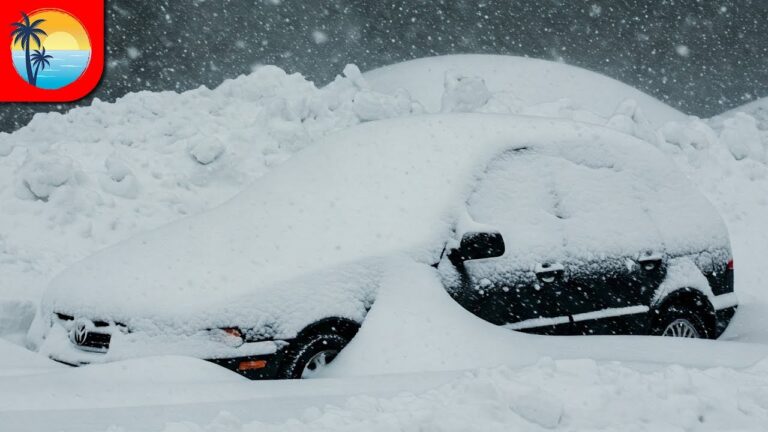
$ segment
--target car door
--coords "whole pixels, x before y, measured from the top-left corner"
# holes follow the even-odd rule
[[[564,240],[564,270],[562,304],[573,320],[573,334],[625,334],[642,333],[646,331],[648,300],[664,278],[665,248],[659,231],[646,206],[654,200],[654,191],[644,179],[641,171],[629,166],[616,167],[613,163],[610,155],[592,154],[588,156],[565,153],[550,160],[553,176],[553,186],[563,218],[560,223]]]
[[[491,322],[514,329],[547,334],[569,333],[570,320],[564,306],[564,269],[559,266],[564,240],[558,213],[557,202],[547,158],[526,149],[507,151],[492,161],[480,177],[466,203],[468,218],[457,231],[484,229],[501,232],[505,245],[505,253],[501,257],[460,262],[449,252],[439,266],[448,290],[460,304],[478,316]]]
[[[467,211],[471,223],[500,232],[506,245],[505,255],[496,258],[450,263],[456,274],[453,294],[467,309],[487,320],[513,329],[546,334],[628,334],[645,332],[649,299],[664,277],[664,246],[657,228],[644,205],[653,199],[653,192],[636,172],[616,168],[598,154],[586,163],[583,158],[524,149],[504,153],[490,163],[467,201]]]

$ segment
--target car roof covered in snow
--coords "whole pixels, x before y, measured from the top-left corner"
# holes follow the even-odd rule
[[[214,304],[228,302],[227,317],[261,312],[283,315],[323,314],[321,302],[341,304],[350,291],[334,295],[336,285],[375,287],[371,267],[347,267],[339,273],[332,270],[354,262],[372,262],[381,257],[402,254],[423,263],[435,263],[462,214],[466,216],[466,199],[491,159],[506,150],[525,147],[589,165],[591,160],[610,160],[594,169],[625,170],[629,177],[660,191],[673,216],[680,215],[667,231],[687,249],[727,245],[727,236],[717,213],[664,156],[650,144],[612,130],[565,120],[480,114],[453,114],[403,118],[368,123],[333,134],[300,152],[219,208],[140,235],[107,249],[75,265],[54,280],[44,299],[44,308],[124,320],[137,316],[187,315],[205,310],[213,314]],[[309,282],[291,293],[287,281],[314,274]],[[249,303],[231,300],[247,295]],[[586,221],[591,225],[599,225],[599,221]]]
[[[501,93],[506,93],[521,106],[528,107],[532,105],[552,103],[566,99],[570,107],[585,110],[606,118],[610,117],[626,99],[635,100],[645,116],[657,128],[670,121],[684,121],[687,116],[674,108],[628,85],[599,73],[562,63],[522,57],[498,55],[464,54],[422,58],[382,67],[364,73],[364,77],[373,90],[389,93],[401,88],[407,90],[411,97],[423,104],[429,112],[440,112],[448,101],[445,94],[448,87],[455,86],[455,79],[463,77],[480,77],[487,88],[496,98]],[[476,96],[483,91],[476,88],[471,92]],[[510,103],[506,100],[501,103]]]

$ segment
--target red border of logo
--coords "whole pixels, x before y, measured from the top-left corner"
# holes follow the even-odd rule
[[[104,65],[104,48],[105,33],[104,0],[40,0],[6,1],[0,0],[0,102],[72,102],[83,98],[95,89],[102,77]],[[29,14],[42,9],[57,9],[67,12],[80,21],[88,33],[91,45],[91,58],[87,68],[77,81],[60,89],[54,90],[39,89],[29,84],[15,71],[10,51],[12,23],[20,20],[22,11]]]

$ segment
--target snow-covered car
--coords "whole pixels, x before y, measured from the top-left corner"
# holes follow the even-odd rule
[[[436,271],[449,293],[465,308],[491,323],[534,333],[559,334],[647,334],[715,338],[725,329],[736,308],[730,245],[726,228],[714,208],[652,144],[602,127],[565,120],[480,114],[443,114],[371,122],[338,132],[302,151],[217,209],[143,234],[105,250],[69,268],[50,283],[28,337],[41,352],[61,362],[78,365],[146,355],[179,354],[204,358],[251,378],[294,378],[308,376],[333,357],[353,338],[377,296],[381,282],[399,270],[391,262],[405,258]]]

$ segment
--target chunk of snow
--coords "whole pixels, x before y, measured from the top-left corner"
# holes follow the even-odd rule
[[[360,70],[355,64],[349,64],[344,67],[343,71],[344,77],[350,80],[353,84],[359,88],[367,88],[368,85]]]
[[[105,159],[105,166],[107,170],[106,174],[99,177],[99,182],[101,186],[102,190],[116,196],[125,198],[134,199],[139,195],[140,187],[136,177],[126,163],[120,159],[112,157]]]
[[[202,165],[207,165],[212,163],[220,157],[225,150],[225,146],[218,138],[212,137],[193,137],[188,144],[188,150],[193,159]]]
[[[386,95],[368,90],[360,90],[354,97],[352,104],[352,109],[361,121],[369,121],[406,116],[418,111],[421,106],[413,104],[409,96],[405,90],[399,90],[393,95]]]
[[[59,157],[52,155],[40,155],[36,157],[30,157],[21,169],[20,179],[22,188],[18,195],[21,199],[28,197],[46,202],[57,188],[61,187],[71,180],[74,174],[72,161],[66,157]]]
[[[655,130],[642,111],[642,110],[634,99],[627,99],[618,106],[615,113],[608,120],[605,124],[606,126],[639,138],[652,143],[656,143],[658,139]]]
[[[484,106],[490,99],[492,95],[485,85],[483,78],[475,76],[467,76],[461,75],[453,71],[447,71],[445,77],[444,92],[442,98],[442,112],[472,112],[477,110]]]
[[[747,158],[762,162],[766,162],[766,149],[755,119],[750,115],[743,113],[735,113],[733,116],[723,121],[720,136],[721,141],[730,151],[737,160],[741,160]]]

